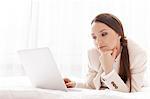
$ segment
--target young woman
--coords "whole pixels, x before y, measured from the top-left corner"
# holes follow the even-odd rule
[[[106,13],[102,13],[104,14],[97,15],[93,20],[91,24],[92,26],[92,32],[91,34],[94,41],[96,47],[88,51],[89,63],[88,68],[89,66],[89,70],[87,75],[87,79],[85,83],[77,83],[66,78],[64,79],[66,86],[71,88],[74,87],[100,89],[107,89],[124,92],[133,92],[140,91],[143,85],[143,81],[145,69],[146,69],[145,65],[147,60],[145,52],[135,43],[131,40],[127,40],[124,34],[123,28],[121,23],[119,19],[113,15]]]

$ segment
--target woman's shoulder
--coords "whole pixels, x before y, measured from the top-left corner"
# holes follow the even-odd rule
[[[130,54],[135,54],[136,55],[138,53],[146,53],[146,50],[145,52],[144,48],[141,47],[138,43],[131,39],[128,39],[128,49]]]
[[[90,48],[88,51],[88,55],[100,55],[100,54],[96,48]]]
[[[147,54],[145,50],[137,43],[134,41],[130,39],[128,39],[128,47],[129,55],[131,66],[132,69],[135,65],[136,67],[140,66],[142,68],[140,65],[141,64],[145,64],[145,63],[147,60]]]
[[[90,68],[96,69],[94,70],[98,70],[100,64],[99,60],[100,54],[96,48],[92,48],[88,50],[88,56],[89,62],[90,66],[89,64]]]

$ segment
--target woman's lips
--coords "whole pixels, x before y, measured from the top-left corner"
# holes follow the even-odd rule
[[[106,47],[107,46],[100,46],[102,47],[98,47],[98,49],[102,49]]]

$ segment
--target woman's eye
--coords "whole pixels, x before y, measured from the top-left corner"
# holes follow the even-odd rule
[[[108,33],[107,32],[103,32],[102,35],[102,36],[106,36]]]
[[[92,36],[93,40],[94,39],[98,38],[96,36]]]

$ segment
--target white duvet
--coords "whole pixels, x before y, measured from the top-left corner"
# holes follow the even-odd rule
[[[0,99],[149,99],[150,95],[150,87],[145,87],[142,92],[130,93],[125,93],[113,91],[107,90],[98,90],[82,89],[78,89],[76,88],[71,90],[67,92],[55,90],[41,89],[32,87],[31,83],[30,82],[27,77],[14,77],[8,78],[10,77],[0,78]]]

